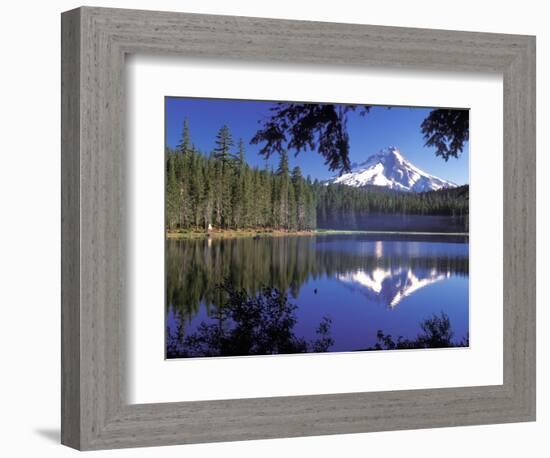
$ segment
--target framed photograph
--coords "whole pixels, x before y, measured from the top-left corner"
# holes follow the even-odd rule
[[[469,170],[468,163],[469,109],[454,109],[165,97],[166,148],[165,207],[166,247],[166,359],[432,348],[469,347]],[[446,176],[442,179],[415,166],[418,161]],[[439,140],[445,135],[457,143],[453,148]],[[400,146],[379,147],[391,140]],[[435,155],[425,143],[434,144]],[[290,147],[297,151],[289,156]]]
[[[535,420],[535,38],[526,36],[82,7],[62,14],[62,444],[84,450],[528,421]]]

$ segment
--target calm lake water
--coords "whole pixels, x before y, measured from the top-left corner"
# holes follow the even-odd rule
[[[468,218],[463,216],[450,217],[446,215],[422,215],[400,214],[353,213],[343,216],[318,215],[317,228],[322,229],[358,230],[379,231],[393,231],[462,233],[468,232]]]
[[[331,344],[327,351],[352,351],[365,349],[376,345],[378,329],[394,337],[413,339],[421,333],[420,322],[442,312],[449,317],[455,341],[459,341],[468,335],[469,312],[468,295],[469,288],[468,237],[447,235],[435,236],[401,235],[340,234],[331,235],[220,239],[170,240],[166,241],[167,337],[171,345],[168,357],[185,357],[184,346],[207,326],[219,323],[216,313],[228,297],[218,286],[226,280],[236,288],[243,288],[251,296],[259,294],[266,285],[288,293],[288,302],[293,305],[291,331],[296,338],[313,342],[318,336],[319,324],[329,319]]]

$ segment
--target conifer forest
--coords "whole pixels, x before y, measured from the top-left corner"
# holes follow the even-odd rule
[[[288,152],[282,150],[277,168],[265,167],[251,167],[245,160],[245,143],[242,138],[236,141],[227,125],[221,126],[215,138],[215,146],[212,151],[200,151],[193,144],[188,122],[184,120],[181,139],[176,148],[166,148],[166,226],[168,231],[187,230],[205,230],[210,226],[219,230],[229,229],[233,230],[250,229],[254,230],[311,231],[319,227],[318,223],[341,218],[352,218],[357,214],[368,215],[372,213],[381,214],[440,215],[468,218],[468,184],[457,188],[419,193],[409,193],[384,190],[376,186],[354,187],[338,184],[328,184],[304,175],[300,167],[289,168]]]

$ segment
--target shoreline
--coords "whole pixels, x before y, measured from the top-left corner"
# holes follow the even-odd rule
[[[165,234],[167,239],[182,239],[205,238],[235,238],[258,237],[269,237],[292,236],[314,236],[318,234],[314,231],[293,231],[273,230],[269,231],[265,230],[252,230],[248,229],[244,230],[237,230],[229,229],[227,230],[214,230],[209,233],[203,230],[173,231],[166,231]]]
[[[469,236],[469,232],[439,232],[417,231],[395,231],[373,230],[337,230],[323,229],[319,229],[315,231],[315,235],[320,235],[327,234],[325,235],[338,234],[347,234],[351,235],[356,234],[370,234],[375,235],[379,234],[386,235],[419,235],[428,236],[432,235],[441,236]]]
[[[165,238],[171,240],[179,240],[203,238],[241,238],[254,237],[258,238],[269,237],[296,236],[312,236],[335,235],[358,235],[362,234],[369,235],[390,235],[435,236],[456,236],[469,237],[469,232],[437,232],[415,231],[394,231],[372,230],[344,230],[318,229],[311,231],[294,231],[274,230],[270,231],[254,230],[230,230],[218,230],[209,232],[197,230],[179,231],[165,231]]]

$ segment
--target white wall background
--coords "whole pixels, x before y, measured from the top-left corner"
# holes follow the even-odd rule
[[[2,66],[0,73],[0,213],[0,305],[3,317],[0,321],[0,345],[2,369],[0,376],[0,452],[5,456],[72,456],[77,452],[59,445],[60,401],[59,396],[60,376],[60,155],[59,151],[60,99],[60,12],[78,6],[76,2],[65,0],[42,2],[32,1],[4,3],[0,20],[0,39]],[[547,390],[549,373],[548,346],[549,314],[543,309],[550,297],[543,289],[544,280],[550,272],[544,261],[550,245],[540,235],[549,230],[547,214],[543,213],[550,186],[542,182],[543,172],[550,164],[545,152],[549,145],[543,131],[550,121],[548,92],[550,33],[543,3],[537,0],[486,2],[466,0],[445,3],[430,0],[377,2],[302,0],[279,0],[272,2],[245,0],[141,0],[107,1],[95,0],[94,5],[206,13],[451,29],[537,35],[538,123],[538,285],[538,421],[534,423],[484,426],[245,442],[99,452],[97,456],[151,456],[224,457],[337,456],[406,456],[410,458],[430,456],[467,457],[472,455],[544,457],[548,455],[550,400]]]

